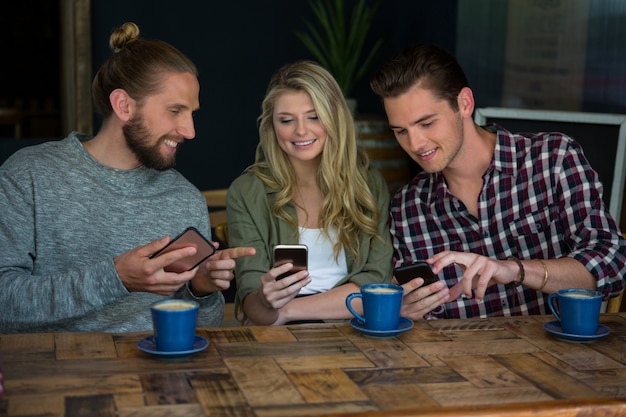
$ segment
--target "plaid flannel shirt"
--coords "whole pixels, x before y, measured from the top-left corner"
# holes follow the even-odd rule
[[[597,174],[588,163],[579,144],[561,133],[514,134],[494,124],[488,129],[498,133],[493,161],[483,176],[483,186],[479,196],[477,217],[470,214],[463,203],[448,191],[443,175],[420,173],[396,194],[391,205],[391,230],[394,249],[394,266],[398,266],[428,258],[444,250],[476,253],[495,259],[505,259],[511,255],[523,260],[570,257],[582,263],[597,278],[597,288],[607,298],[618,294],[625,286],[626,243],[602,200],[602,185]],[[427,318],[456,318],[540,314],[548,314],[546,294],[525,286],[498,285],[489,287],[482,303],[462,296],[432,311]],[[449,265],[439,275],[450,287],[459,281],[463,271],[457,265]]]

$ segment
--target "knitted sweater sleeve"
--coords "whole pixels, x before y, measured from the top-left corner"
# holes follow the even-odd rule
[[[151,327],[149,304],[164,297],[156,294],[128,292],[115,269],[114,258],[122,253],[167,235],[174,236],[188,226],[194,226],[209,238],[210,232],[206,207],[200,192],[176,172],[158,173],[142,169],[127,172],[97,166],[77,141],[65,140],[57,143],[40,145],[17,152],[0,167],[0,333],[31,331],[148,331]],[[198,325],[207,326],[219,325],[223,312],[223,298],[220,292],[198,300],[202,306]],[[193,298],[184,285],[174,297]]]

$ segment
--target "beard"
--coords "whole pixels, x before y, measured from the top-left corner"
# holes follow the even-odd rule
[[[160,149],[163,142],[168,136],[161,136],[155,144],[151,144],[152,135],[148,128],[146,127],[142,116],[140,115],[126,122],[122,129],[127,144],[130,149],[135,155],[142,166],[160,171],[164,171],[175,167],[175,156],[167,157],[163,156]]]

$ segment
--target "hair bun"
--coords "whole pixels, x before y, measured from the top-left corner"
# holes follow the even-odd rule
[[[135,23],[131,22],[126,22],[121,26],[115,29],[111,35],[110,39],[109,44],[112,50],[116,53],[120,51],[128,43],[138,38],[140,32],[139,28]]]

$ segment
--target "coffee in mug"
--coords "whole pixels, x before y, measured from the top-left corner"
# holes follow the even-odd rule
[[[183,300],[170,300],[166,301],[160,302],[152,307],[159,310],[165,310],[176,311],[187,310],[195,308],[195,302],[191,302]]]
[[[574,289],[564,289],[550,295],[548,299],[548,306],[556,319],[560,322],[562,331],[567,334],[574,335],[595,335],[598,328],[602,297],[600,292],[593,290],[572,288]]]
[[[346,299],[346,305],[349,311],[359,320],[363,323],[366,329],[374,331],[385,331],[396,330],[398,327],[403,294],[403,288],[397,285],[384,283],[374,283],[361,286],[360,292],[350,294]],[[359,314],[352,306],[352,301],[356,298],[361,298],[363,307],[363,315]]]
[[[398,289],[394,288],[380,287],[374,287],[372,288],[368,288],[367,291],[373,293],[396,293]]]
[[[150,308],[152,317],[154,333],[154,340],[158,351],[165,352],[180,352],[192,350],[195,341],[197,317],[199,308],[199,304],[193,300],[173,299],[169,299],[153,303]]]

